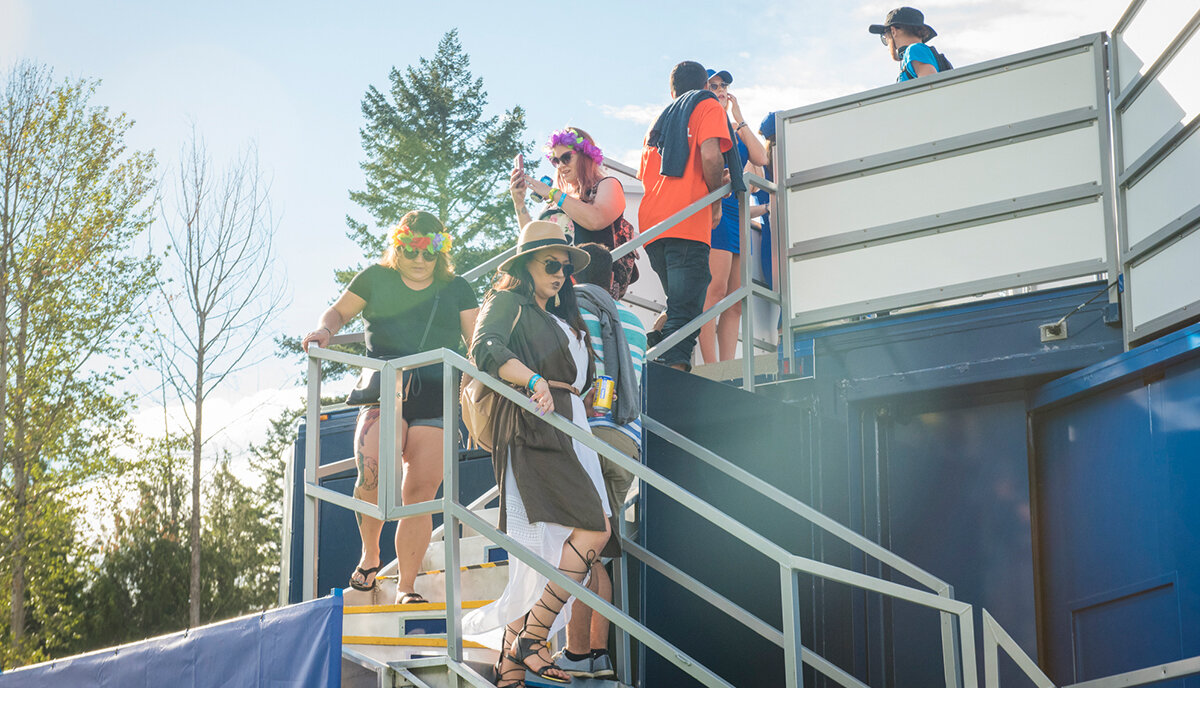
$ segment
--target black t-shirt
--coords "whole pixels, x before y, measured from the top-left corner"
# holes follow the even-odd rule
[[[347,289],[366,301],[362,314],[365,324],[365,342],[369,353],[374,357],[394,358],[442,347],[464,354],[460,312],[479,307],[476,295],[467,281],[458,275],[449,281],[436,280],[423,290],[413,290],[404,281],[399,271],[376,263],[356,275]],[[438,365],[422,368],[422,380],[431,384],[430,376],[440,384],[443,367]],[[430,319],[436,298],[437,310]],[[428,332],[422,347],[421,342],[428,326]]]

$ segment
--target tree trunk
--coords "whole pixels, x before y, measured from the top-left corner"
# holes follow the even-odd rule
[[[190,538],[191,561],[190,565],[189,612],[189,626],[194,627],[200,626],[201,568],[201,509],[200,498],[201,476],[201,460],[204,370],[204,328],[201,320],[198,340],[199,346],[197,351],[192,442],[192,500]]]
[[[11,599],[11,632],[14,650],[18,650],[25,636],[26,616],[25,598],[26,594],[25,566],[26,562],[25,539],[26,535],[28,474],[26,458],[23,453],[25,436],[25,412],[22,408],[14,413],[14,440],[12,462],[14,478],[14,533],[13,537]],[[16,369],[16,384],[18,393],[24,393],[25,376],[24,359],[27,344],[28,304],[22,301],[19,332],[16,346],[18,365]]]

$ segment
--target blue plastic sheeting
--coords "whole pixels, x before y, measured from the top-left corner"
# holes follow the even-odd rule
[[[341,677],[342,597],[334,596],[128,645],[37,665],[0,675],[0,687],[98,687],[121,688],[156,687],[340,687]]]

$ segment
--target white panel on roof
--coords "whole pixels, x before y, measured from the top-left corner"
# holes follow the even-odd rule
[[[899,92],[895,97],[806,119],[789,121],[785,123],[788,172],[793,173],[997,127],[1075,109],[1095,107],[1097,96],[1093,51],[1088,50],[1046,62],[920,91]]]
[[[1200,82],[1197,78],[1197,70],[1200,66],[1200,31],[1186,44],[1163,71],[1121,114],[1122,147],[1124,163],[1127,168],[1174,127],[1191,121],[1200,111]]]
[[[1084,205],[904,240],[791,261],[790,302],[796,314],[984,280],[1019,274],[1090,260],[1096,262],[1096,271],[1103,271],[1106,251],[1102,200]],[[1013,285],[1024,283],[1017,277]]]
[[[1130,281],[1136,285],[1136,290],[1130,291],[1133,328],[1139,328],[1151,321],[1180,309],[1200,302],[1200,279],[1195,275],[1200,264],[1200,231],[1194,230],[1178,241],[1171,244],[1130,268]]]
[[[816,238],[860,230],[1080,184],[1101,180],[1098,129],[1095,123],[1080,129],[857,178],[788,192],[789,241],[793,244]]]
[[[1159,230],[1167,226],[1200,203],[1200,132],[1196,132],[1176,148],[1134,185],[1125,191],[1128,245],[1135,246]]]
[[[1185,24],[1200,8],[1200,3],[1195,0],[1146,0],[1126,29],[1116,37],[1120,90],[1124,91],[1131,81],[1142,74],[1163,52]]]

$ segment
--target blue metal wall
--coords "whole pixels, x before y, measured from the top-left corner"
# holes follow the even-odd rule
[[[1049,385],[1038,393],[1032,418],[1035,453],[1037,538],[1042,628],[1040,643],[1045,670],[1056,683],[1066,685],[1200,654],[1200,326],[1195,326]],[[1200,678],[1171,682],[1200,688]]]

